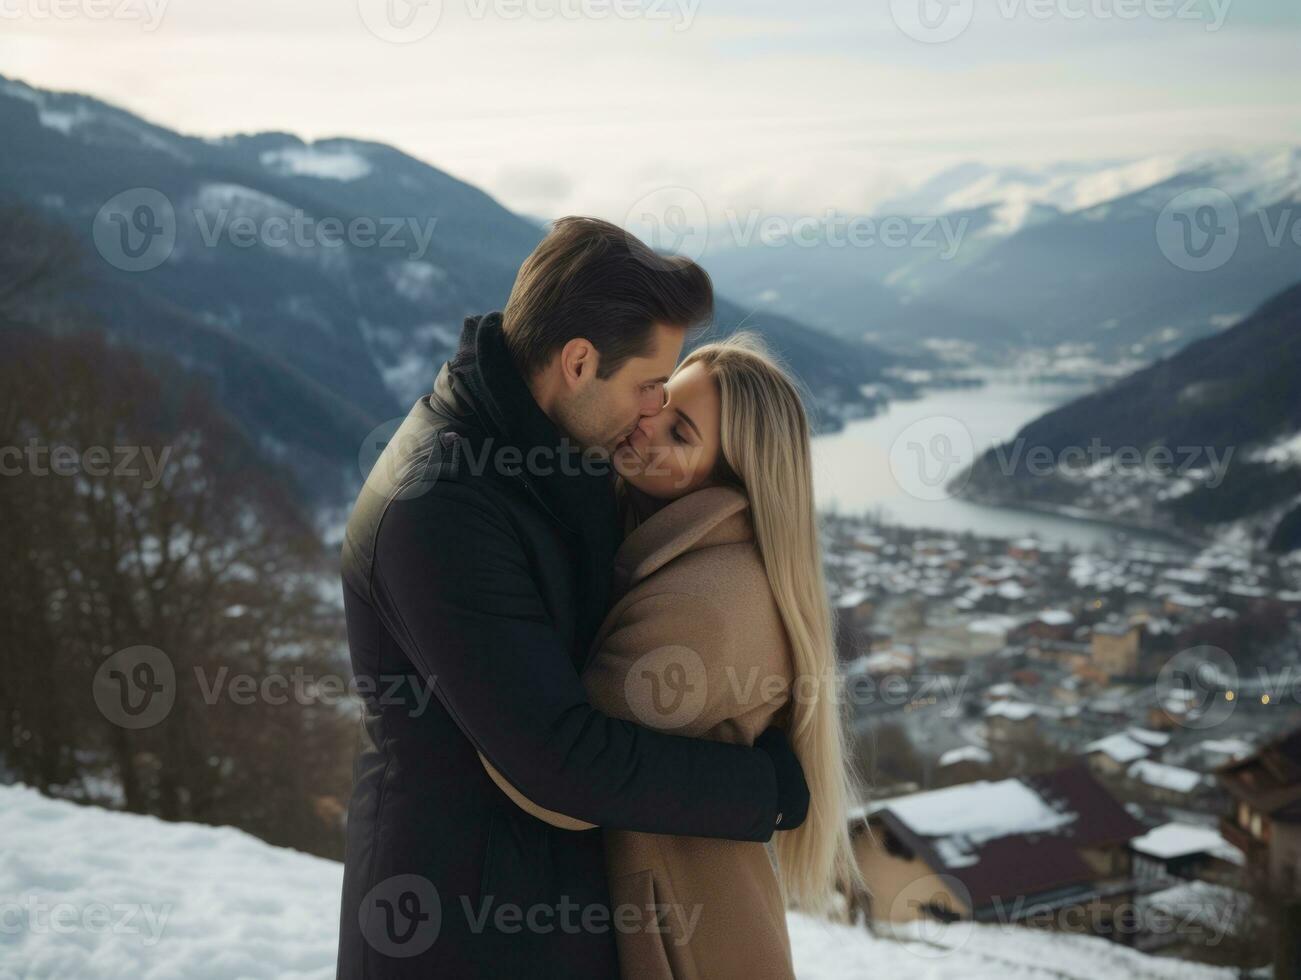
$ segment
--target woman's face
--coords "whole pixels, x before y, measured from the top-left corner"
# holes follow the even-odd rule
[[[643,417],[637,428],[617,446],[613,456],[614,468],[632,487],[649,496],[661,499],[673,499],[708,485],[721,451],[721,400],[717,384],[699,361],[677,370],[667,383],[668,405],[654,416]]]

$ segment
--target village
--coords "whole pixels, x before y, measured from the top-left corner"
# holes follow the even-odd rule
[[[1200,550],[1117,534],[1109,547],[1084,551],[1034,537],[1009,540],[883,525],[864,518],[828,515],[823,525],[827,576],[837,614],[842,691],[853,727],[855,762],[866,787],[849,827],[869,894],[852,897],[852,912],[877,932],[911,920],[987,922],[1095,934],[1147,952],[1248,969],[1295,958],[1301,894],[1301,559],[1211,547]]]

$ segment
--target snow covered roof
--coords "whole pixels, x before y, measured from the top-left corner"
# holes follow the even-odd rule
[[[1015,683],[1008,681],[1002,681],[990,686],[986,691],[986,695],[992,697],[1014,697],[1021,696],[1023,692]]]
[[[1024,598],[1028,591],[1019,583],[1013,580],[1009,580],[999,584],[996,590],[996,594],[1001,598],[1011,600],[1016,600]]]
[[[987,707],[984,713],[986,717],[1003,717],[1013,721],[1023,721],[1035,715],[1038,709],[1035,705],[1022,702],[1010,701],[997,701]]]
[[[992,759],[991,753],[985,749],[974,745],[970,745],[952,749],[940,755],[938,762],[939,766],[943,767],[969,761],[981,764],[989,763]]]
[[[866,673],[871,674],[896,673],[906,673],[912,670],[914,660],[910,655],[894,650],[881,650],[858,657],[847,667],[847,673],[852,674]]]
[[[952,875],[967,889],[972,910],[988,906],[996,896],[1030,896],[1092,882],[1097,873],[1081,855],[1081,848],[1119,846],[1144,830],[1081,764],[1049,773],[996,781],[983,780],[878,802],[869,807],[870,815],[936,873]]]
[[[843,594],[835,600],[836,607],[840,609],[852,609],[862,604],[870,598],[870,593],[864,590],[852,590]]]
[[[1203,569],[1179,568],[1171,568],[1162,573],[1162,578],[1189,584],[1202,584],[1208,581],[1210,577],[1209,573]]]
[[[1142,760],[1132,764],[1128,771],[1129,777],[1154,787],[1181,793],[1190,793],[1197,789],[1204,781],[1203,776],[1197,772],[1180,767],[1148,760]]]
[[[948,867],[964,867],[977,862],[979,846],[996,838],[1054,831],[1074,821],[1076,814],[1059,812],[1027,784],[1016,778],[993,781],[982,780],[884,801],[880,808],[887,809],[915,834],[931,839]]]
[[[1146,757],[1149,753],[1149,748],[1126,733],[1116,733],[1091,742],[1085,746],[1085,754],[1091,754],[1101,752],[1120,764],[1127,764]]]
[[[1106,635],[1118,636],[1122,636],[1128,633],[1134,626],[1127,622],[1112,620],[1095,623],[1092,628],[1094,632]]]
[[[1154,748],[1160,748],[1166,746],[1170,740],[1170,733],[1158,732],[1136,727],[1131,727],[1125,732],[1128,736],[1144,745]]]
[[[1237,737],[1226,737],[1217,739],[1207,739],[1197,744],[1197,749],[1204,754],[1224,756],[1233,759],[1245,758],[1255,750],[1255,744],[1245,739]]]
[[[1239,864],[1244,863],[1244,856],[1238,848],[1227,842],[1217,829],[1176,822],[1171,822],[1155,828],[1129,842],[1135,851],[1160,859],[1167,859],[1205,853]]]
[[[1018,625],[1019,621],[1016,617],[1010,616],[993,615],[971,620],[967,625],[967,629],[973,633],[993,635],[1004,635]]]
[[[1074,618],[1073,614],[1066,610],[1056,609],[1051,609],[1040,612],[1038,620],[1048,625],[1066,625],[1074,622]]]

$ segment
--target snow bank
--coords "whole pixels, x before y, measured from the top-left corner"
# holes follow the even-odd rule
[[[47,799],[26,787],[0,786],[0,979],[140,980],[265,978],[269,980],[326,980],[333,977],[341,865],[269,845],[234,829],[175,824]],[[1206,980],[1230,975],[1178,961],[1153,958],[1099,939],[1038,933],[1023,928],[924,923],[904,928],[893,938],[876,937],[865,930],[791,914],[788,921],[800,980],[837,980],[862,977],[959,978],[963,980],[1094,980],[1105,977]]]

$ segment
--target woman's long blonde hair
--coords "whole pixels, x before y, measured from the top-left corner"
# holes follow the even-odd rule
[[[699,362],[718,384],[721,397],[721,456],[718,479],[739,484],[749,499],[755,538],[793,652],[795,677],[787,733],[803,768],[811,796],[807,820],[796,830],[776,833],[774,842],[787,902],[814,912],[827,912],[838,889],[851,896],[864,887],[849,837],[848,806],[859,797],[856,777],[847,762],[845,724],[841,714],[832,617],[823,569],[821,545],[812,487],[811,432],[799,389],[754,333],[737,333],[726,339],[703,345],[686,356],[679,369]]]

